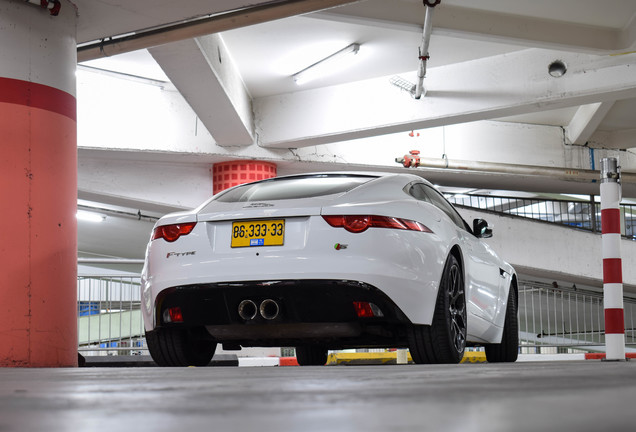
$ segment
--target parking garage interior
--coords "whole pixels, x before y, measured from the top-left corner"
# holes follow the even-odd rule
[[[313,430],[412,430],[422,424],[454,430],[469,424],[481,430],[547,430],[557,425],[566,430],[589,430],[607,426],[633,427],[627,402],[636,385],[631,359],[636,355],[636,150],[636,3],[626,0],[538,2],[482,0],[322,0],[134,2],[75,0],[4,0],[0,8],[0,120],[3,274],[0,280],[0,430],[154,428],[162,430],[180,424],[202,427],[210,421],[233,431],[255,426]],[[139,289],[146,248],[154,223],[165,214],[195,208],[220,190],[258,178],[336,170],[417,174],[435,184],[466,220],[485,218],[494,230],[488,244],[517,270],[519,281],[519,361],[506,367],[485,363],[480,348],[466,352],[466,362],[456,366],[412,365],[406,352],[380,349],[330,353],[328,366],[292,369],[294,350],[290,347],[218,351],[209,368],[167,370],[153,366],[144,338]],[[621,191],[617,209],[622,260],[623,360],[601,361],[607,350],[604,278],[602,167],[609,159],[621,166],[614,179]],[[339,68],[307,78],[309,72],[334,62]],[[547,414],[540,420],[532,413],[538,408]],[[598,398],[609,401],[601,411]]]

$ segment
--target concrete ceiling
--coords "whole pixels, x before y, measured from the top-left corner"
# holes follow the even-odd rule
[[[209,166],[216,162],[234,159],[268,159],[277,163],[280,174],[328,169],[364,168],[368,165],[394,171],[403,169],[392,161],[415,143],[400,139],[414,129],[430,140],[443,135],[444,149],[430,155],[513,165],[526,164],[550,167],[590,169],[601,155],[619,155],[626,171],[636,171],[636,2],[629,0],[553,0],[443,0],[433,10],[433,30],[429,47],[425,96],[417,101],[388,82],[396,76],[415,83],[425,10],[421,0],[303,1],[196,0],[185,2],[164,1],[75,0],[78,12],[78,56],[81,65],[106,75],[141,80],[176,94],[169,104],[184,131],[190,109],[196,118],[196,138],[166,138],[165,144],[142,143],[143,136],[131,144],[116,128],[96,131],[90,117],[104,116],[99,107],[104,101],[80,87],[79,196],[97,207],[111,206],[156,215],[169,210],[195,206],[211,193]],[[594,193],[590,183],[573,183],[562,179],[481,172],[452,172],[432,168],[423,175],[442,185],[544,192]],[[100,242],[92,226],[80,222],[80,253],[140,259],[150,223],[144,221],[131,248],[113,238]],[[295,84],[290,75],[355,41],[361,46],[355,62],[346,70],[300,87]],[[569,69],[562,78],[553,78],[547,72],[549,63],[561,59]],[[453,135],[472,136],[470,149],[451,143]],[[125,221],[125,238],[135,238],[134,220]],[[125,123],[127,119],[109,111],[110,124]],[[168,172],[173,182],[169,185],[158,173]],[[143,101],[121,100],[122,105],[137,103],[143,110]],[[82,124],[90,124],[90,132],[82,132]],[[146,123],[147,130],[164,126]]]

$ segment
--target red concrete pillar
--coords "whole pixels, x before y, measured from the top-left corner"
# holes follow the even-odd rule
[[[268,162],[250,160],[244,161],[239,160],[219,163],[214,164],[212,169],[213,181],[213,193],[215,194],[231,187],[250,182],[271,178],[277,176],[277,168],[276,164]]]
[[[77,366],[77,298],[76,278],[77,236],[76,232],[77,158],[75,80],[76,54],[75,30],[77,13],[72,3],[65,0],[52,4],[61,7],[57,16],[51,15],[51,10],[19,0],[0,1],[0,267],[0,366],[33,367]]]

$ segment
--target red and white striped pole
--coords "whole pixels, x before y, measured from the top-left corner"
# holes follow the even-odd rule
[[[621,227],[619,203],[621,199],[620,169],[616,158],[604,158],[601,162],[601,183],[600,187],[601,203],[603,278],[606,356],[606,360],[625,360],[625,338],[623,296],[622,263],[620,246],[621,238]]]

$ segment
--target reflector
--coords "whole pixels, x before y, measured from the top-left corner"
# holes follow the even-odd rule
[[[366,302],[360,302],[354,301],[353,304],[355,310],[358,317],[361,318],[369,318],[374,317],[374,314],[372,309],[370,303]]]
[[[179,322],[183,322],[183,317],[181,309],[177,306],[178,307],[172,307],[168,309],[168,310],[164,312],[164,321],[169,322],[175,323]]]

